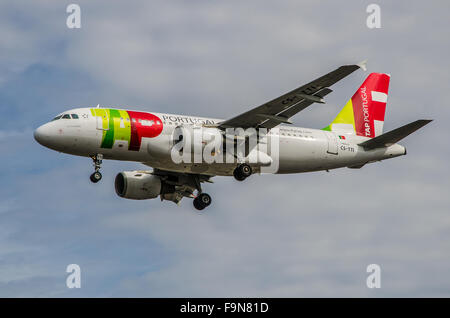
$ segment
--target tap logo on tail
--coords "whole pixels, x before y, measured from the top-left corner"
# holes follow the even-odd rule
[[[390,75],[379,73],[371,73],[347,103],[331,124],[323,129],[326,130],[336,131],[349,134],[349,133],[372,138],[382,134],[390,79]]]

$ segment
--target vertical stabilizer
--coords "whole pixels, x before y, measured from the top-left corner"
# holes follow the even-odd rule
[[[382,134],[387,100],[390,77],[390,74],[375,73],[371,73],[347,103],[331,124],[324,129],[338,132],[344,134],[354,134],[372,138]]]

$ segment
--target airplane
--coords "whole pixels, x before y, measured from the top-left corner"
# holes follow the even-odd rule
[[[294,127],[288,119],[314,103],[324,103],[324,97],[332,92],[331,86],[359,69],[366,70],[366,61],[360,63],[342,66],[322,76],[279,97],[241,114],[226,120],[222,119],[98,107],[77,108],[63,112],[34,131],[34,137],[38,143],[53,150],[73,155],[89,157],[93,160],[94,170],[89,179],[95,184],[103,177],[100,171],[102,160],[107,159],[139,162],[153,169],[119,172],[115,179],[115,191],[119,197],[138,200],[158,198],[178,203],[185,197],[192,198],[196,210],[203,210],[211,204],[212,199],[202,188],[202,183],[212,183],[213,176],[232,176],[242,182],[253,174],[262,174],[269,165],[276,168],[270,173],[283,174],[328,170],[345,167],[358,169],[369,163],[406,155],[406,147],[396,143],[432,120],[418,120],[383,134],[383,128],[390,78],[389,74],[371,73],[329,125],[322,129]],[[220,148],[213,150],[210,155],[230,156],[233,160],[208,162],[204,160],[175,162],[173,155],[188,150],[183,148],[191,136],[186,132],[194,132],[201,128],[211,135],[224,137],[226,142],[219,141]],[[243,151],[234,151],[250,137],[256,138],[256,146],[244,145]],[[229,135],[226,131],[233,129],[252,130],[250,134]],[[207,141],[194,141],[194,147],[205,149]],[[258,149],[263,145],[275,151],[265,154]],[[266,130],[261,135],[258,130]]]

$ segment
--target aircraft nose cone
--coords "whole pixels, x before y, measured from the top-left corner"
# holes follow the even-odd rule
[[[34,138],[38,143],[40,140],[42,135],[42,131],[41,127],[38,127],[34,132]]]
[[[46,145],[46,138],[47,140],[49,136],[47,130],[46,125],[43,125],[39,127],[34,131],[34,137],[36,141],[40,144],[44,146]]]

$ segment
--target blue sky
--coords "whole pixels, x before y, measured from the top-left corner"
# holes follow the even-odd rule
[[[269,296],[273,297],[338,296],[450,296],[450,255],[450,212],[448,158],[449,79],[448,1],[377,2],[382,10],[382,29],[370,30],[365,25],[367,2],[299,1],[123,1],[80,1],[82,28],[74,31],[66,28],[66,2],[1,1],[0,6],[0,135],[0,296],[63,297]],[[359,170],[341,169],[336,171],[284,176],[255,176],[239,184],[231,178],[218,178],[205,190],[213,196],[213,205],[201,215],[195,212],[189,199],[179,205],[153,200],[139,202],[121,199],[114,192],[113,181],[117,172],[145,167],[138,163],[105,161],[102,170],[104,179],[94,186],[88,178],[92,168],[90,159],[65,155],[40,147],[31,136],[34,129],[65,109],[98,105],[226,118],[257,106],[342,64],[354,63],[368,58],[368,72],[386,72],[392,75],[385,126],[389,130],[419,118],[430,118],[436,121],[402,142],[408,148],[408,156],[366,166]],[[324,105],[314,105],[294,117],[295,124],[316,128],[327,126],[368,73],[357,72],[334,86]],[[367,264],[378,263],[382,270],[382,289],[368,290],[365,284]],[[81,265],[82,289],[66,289],[66,265],[74,263]]]

